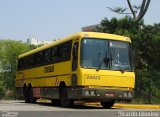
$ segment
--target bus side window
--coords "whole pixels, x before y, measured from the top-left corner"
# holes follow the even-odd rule
[[[18,70],[24,69],[23,68],[23,59],[22,58],[18,60]]]
[[[28,56],[24,58],[24,67],[25,69],[29,67],[29,57]]]
[[[50,58],[51,48],[50,48],[45,51],[44,52],[44,61],[47,65],[48,64],[51,62]]]
[[[77,41],[76,44],[75,42],[73,47],[72,54],[72,71],[75,71],[77,69],[78,63],[78,47],[79,45]]]
[[[67,42],[66,42],[60,45],[59,48],[59,57],[60,61],[65,61],[70,60],[71,52],[72,43],[73,42],[69,41]]]
[[[43,51],[41,51],[37,53],[35,58],[36,60],[36,65],[39,66],[43,64],[44,60],[44,58]]]
[[[51,53],[50,58],[53,63],[59,62],[58,61],[58,46],[53,47],[51,49]]]
[[[29,56],[29,66],[30,68],[34,66],[34,55],[33,54]]]

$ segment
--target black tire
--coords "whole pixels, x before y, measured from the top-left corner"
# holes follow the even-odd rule
[[[32,103],[36,103],[37,99],[38,98],[33,97],[33,88],[31,86],[28,90],[29,94],[29,102]]]
[[[60,100],[58,99],[52,99],[51,101],[53,105],[58,106],[62,105],[60,104]]]
[[[60,85],[59,91],[59,95],[60,103],[62,107],[72,107],[74,103],[75,102],[71,99],[69,99],[66,85],[62,84],[64,85]]]
[[[111,101],[104,101],[100,102],[103,107],[104,108],[108,109],[112,107],[114,105],[115,101],[113,100]]]
[[[25,102],[25,103],[29,103],[29,94],[27,86],[25,85],[23,88],[23,95]]]

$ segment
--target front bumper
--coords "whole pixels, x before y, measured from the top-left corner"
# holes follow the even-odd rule
[[[73,99],[77,99],[89,101],[99,101],[112,100],[127,101],[131,101],[133,97],[134,94],[132,90],[119,90],[115,89],[117,90],[113,89],[103,89],[87,88],[77,88],[75,89],[71,89],[71,93],[69,90],[70,94],[69,92],[71,98]]]

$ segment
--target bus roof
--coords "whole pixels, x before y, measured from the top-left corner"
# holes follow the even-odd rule
[[[93,32],[80,32],[76,33],[70,36],[54,41],[53,42],[53,43],[48,44],[32,50],[28,52],[24,53],[18,56],[20,57],[17,58],[22,58],[31,54],[34,54],[35,53],[46,49],[59,44],[73,39],[82,37],[93,38],[99,38],[106,39],[117,40],[122,41],[131,42],[130,38],[123,36],[112,34],[105,33]]]

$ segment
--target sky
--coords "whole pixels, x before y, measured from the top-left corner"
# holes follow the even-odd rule
[[[114,17],[120,18],[125,16],[114,13],[107,9],[107,7],[127,7],[127,0],[0,0],[0,39],[5,39],[22,40],[25,42],[28,38],[32,37],[37,38],[42,41],[50,41],[70,35],[75,33],[81,31],[81,28],[87,26],[91,25],[98,24],[106,17],[110,19]],[[149,24],[160,23],[160,9],[159,4],[160,6],[160,0],[151,0],[151,3],[147,12],[144,17],[144,23]],[[141,3],[141,0],[130,0],[133,4],[137,5]]]

